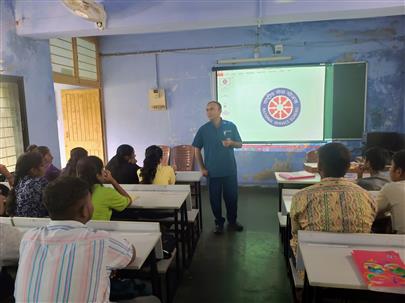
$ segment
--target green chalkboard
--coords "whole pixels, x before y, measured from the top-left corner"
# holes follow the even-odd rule
[[[354,63],[344,63],[334,64],[327,66],[326,79],[325,112],[325,139],[361,139],[363,135],[365,122],[365,111],[367,62],[356,62]]]

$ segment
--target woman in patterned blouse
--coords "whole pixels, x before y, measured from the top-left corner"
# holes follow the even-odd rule
[[[47,184],[47,180],[43,177],[46,169],[44,164],[42,155],[37,152],[28,152],[21,155],[17,160],[15,172],[15,181],[14,186],[11,190],[7,199],[7,214],[11,216],[32,217],[43,217],[47,215],[47,211],[42,202],[42,193]]]

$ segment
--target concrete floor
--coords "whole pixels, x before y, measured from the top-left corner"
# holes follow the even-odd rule
[[[267,302],[283,302],[287,303],[293,301],[279,239],[278,230],[277,212],[278,206],[276,189],[255,187],[247,187],[239,189],[238,219],[245,227],[245,231],[238,233],[226,231],[223,235],[216,235],[212,233],[214,226],[213,218],[210,208],[206,190],[203,190],[203,214],[204,230],[201,236],[191,265],[181,281],[174,299],[174,303],[227,303],[252,302],[256,303]]]

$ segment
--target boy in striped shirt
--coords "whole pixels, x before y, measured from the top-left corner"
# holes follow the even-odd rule
[[[110,286],[109,278],[111,269],[124,268],[135,259],[135,248],[126,241],[114,238],[107,231],[96,231],[89,228],[85,225],[91,218],[93,213],[93,207],[87,183],[75,177],[62,177],[47,186],[44,196],[44,202],[51,218],[50,223],[46,226],[30,230],[25,233],[21,242],[19,263],[16,281],[15,298],[17,302],[109,302]]]

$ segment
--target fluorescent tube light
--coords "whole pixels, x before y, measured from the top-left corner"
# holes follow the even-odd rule
[[[219,60],[217,60],[217,64],[233,64],[246,63],[265,62],[285,61],[292,60],[292,56],[271,56],[273,57],[253,58],[231,59]]]

